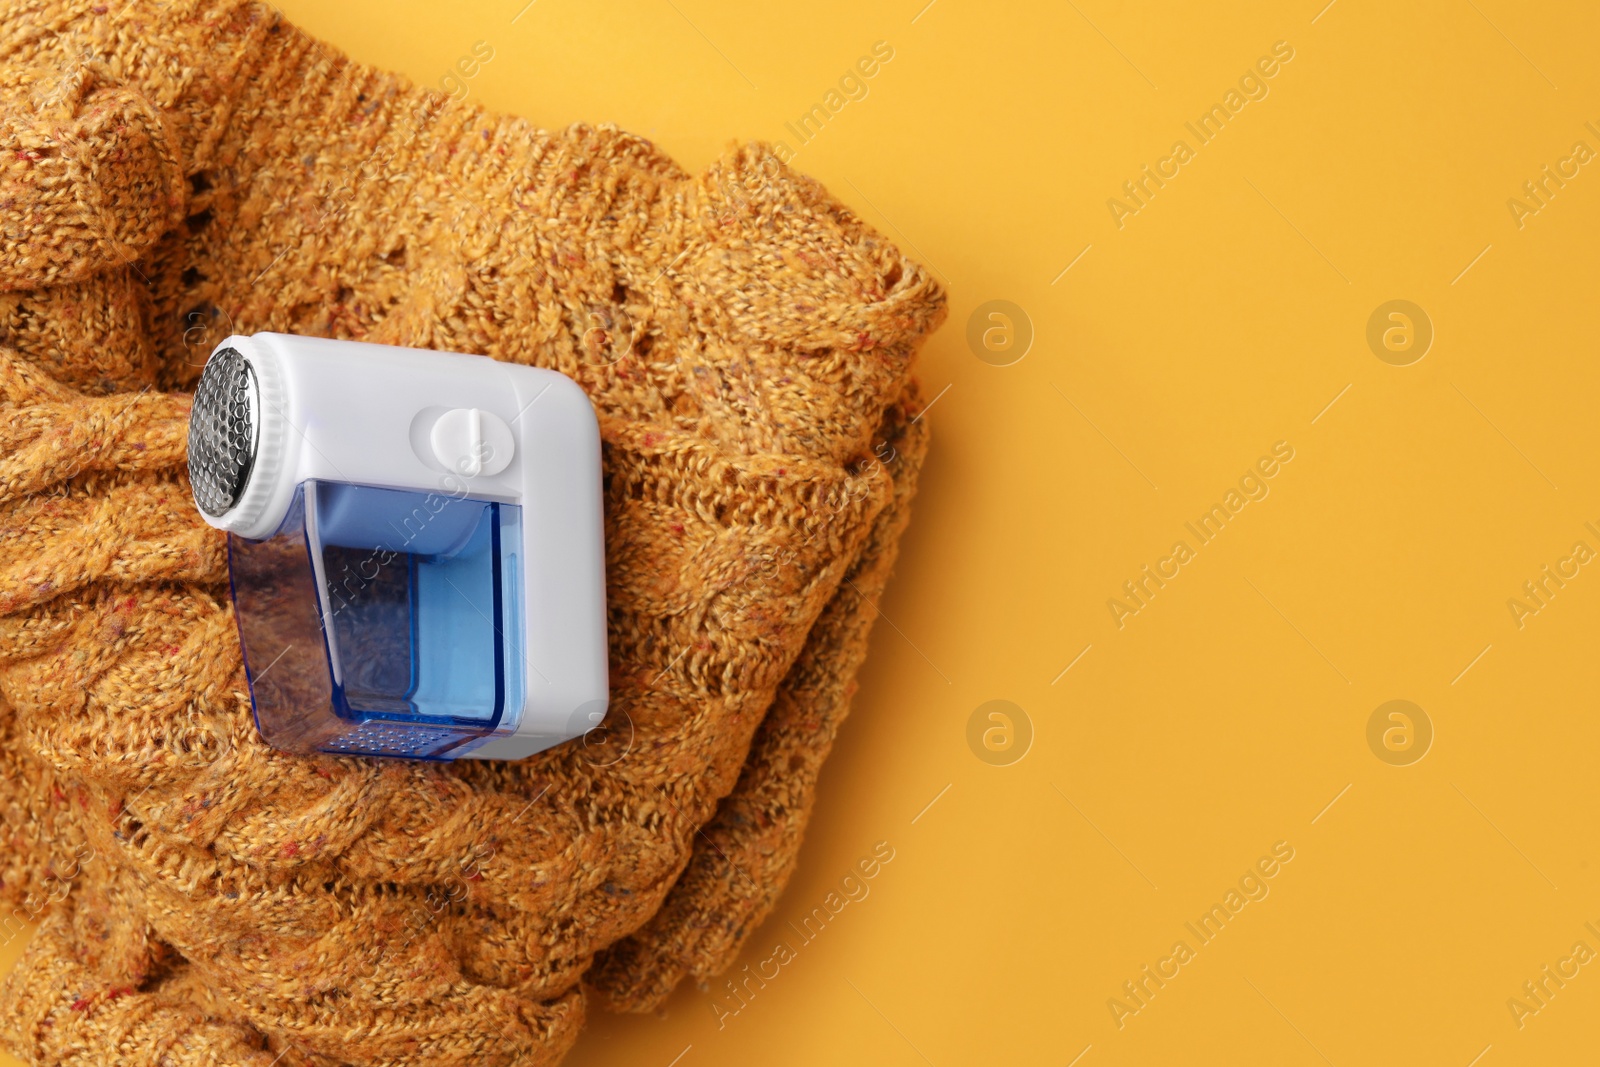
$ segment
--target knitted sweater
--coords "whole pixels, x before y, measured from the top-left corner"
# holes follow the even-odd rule
[[[717,974],[769,911],[793,867],[820,765],[845,714],[926,445],[911,358],[944,313],[944,296],[924,270],[760,144],[735,149],[694,178],[645,140],[604,126],[554,131],[459,105],[336,55],[261,4],[236,0],[12,0],[0,16],[0,888],[4,914],[43,923],[0,995],[0,1041],[34,1064],[550,1064],[572,1045],[591,999],[625,1011],[656,1007],[683,977]],[[196,516],[184,470],[188,395],[212,346],[226,334],[268,330],[474,353],[557,369],[581,382],[600,411],[604,456],[612,704],[605,731],[515,763],[431,763],[292,756],[266,747],[255,732],[227,588],[224,540]]]

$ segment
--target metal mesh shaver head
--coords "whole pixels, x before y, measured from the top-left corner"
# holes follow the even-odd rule
[[[248,481],[255,461],[259,437],[259,396],[255,374],[248,361],[236,349],[226,348],[215,352],[204,367],[194,398],[188,440],[188,466],[194,500],[207,515],[221,516],[236,505]]]

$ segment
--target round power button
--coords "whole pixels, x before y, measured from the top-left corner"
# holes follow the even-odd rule
[[[435,458],[449,469],[466,477],[489,476],[499,473],[509,465],[515,450],[514,436],[506,422],[492,413],[476,408],[457,408],[446,412],[435,422],[430,435],[430,442]]]

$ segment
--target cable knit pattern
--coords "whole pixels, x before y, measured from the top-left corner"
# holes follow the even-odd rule
[[[0,17],[0,884],[11,919],[43,922],[0,997],[0,1040],[34,1064],[532,1065],[556,1063],[575,1039],[589,1001],[634,1011],[657,1007],[683,977],[717,974],[773,905],[793,867],[821,764],[845,713],[927,444],[911,359],[944,314],[944,295],[924,270],[760,144],[736,148],[695,178],[643,139],[603,126],[551,131],[448,101],[339,56],[260,4],[238,0],[15,0]],[[604,731],[515,763],[428,764],[288,755],[265,747],[254,729],[228,590],[224,540],[197,518],[184,469],[189,395],[209,350],[227,333],[269,330],[476,353],[566,372],[595,399],[603,435],[613,704]]]

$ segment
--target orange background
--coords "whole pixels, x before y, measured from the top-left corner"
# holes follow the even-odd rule
[[[724,988],[680,990],[663,1018],[594,1016],[569,1064],[1146,1064],[1191,1063],[1525,1065],[1579,1062],[1600,1032],[1600,965],[1588,964],[1520,1024],[1506,1003],[1582,943],[1600,952],[1595,763],[1600,566],[1586,564],[1521,624],[1507,603],[1581,542],[1600,551],[1595,315],[1600,165],[1574,163],[1536,213],[1507,205],[1584,143],[1600,152],[1595,6],[1482,0],[1251,2],[1224,5],[821,1],[785,9],[701,0],[293,3],[290,18],[355,55],[435,85],[481,41],[494,58],[449,88],[544,123],[611,122],[651,137],[698,170],[732,138],[788,140],[795,161],[949,281],[952,317],[922,356],[936,443],[852,717],[840,735],[794,883],[740,961],[756,966],[782,938],[799,948],[735,1015]],[[787,130],[881,40],[894,54],[807,145]],[[1294,451],[1208,545],[1186,530],[1280,442]],[[881,841],[895,856],[810,944],[792,930]],[[1257,882],[1210,944],[1187,930],[1281,842],[1294,857]],[[1293,54],[1248,92],[1209,144],[1187,130],[1282,41]],[[1194,554],[1132,615],[1106,605],[1165,558],[1182,539]],[[1182,939],[1194,954],[1141,1007],[1122,987],[1165,959]],[[1193,153],[1160,185],[1144,177],[1183,139]],[[1408,720],[1368,720],[1389,700],[1412,701]],[[1420,307],[1404,320],[1368,319],[1392,299]],[[1008,722],[971,716],[991,699],[1015,704]],[[968,320],[993,299],[1021,309],[1000,319]]]

